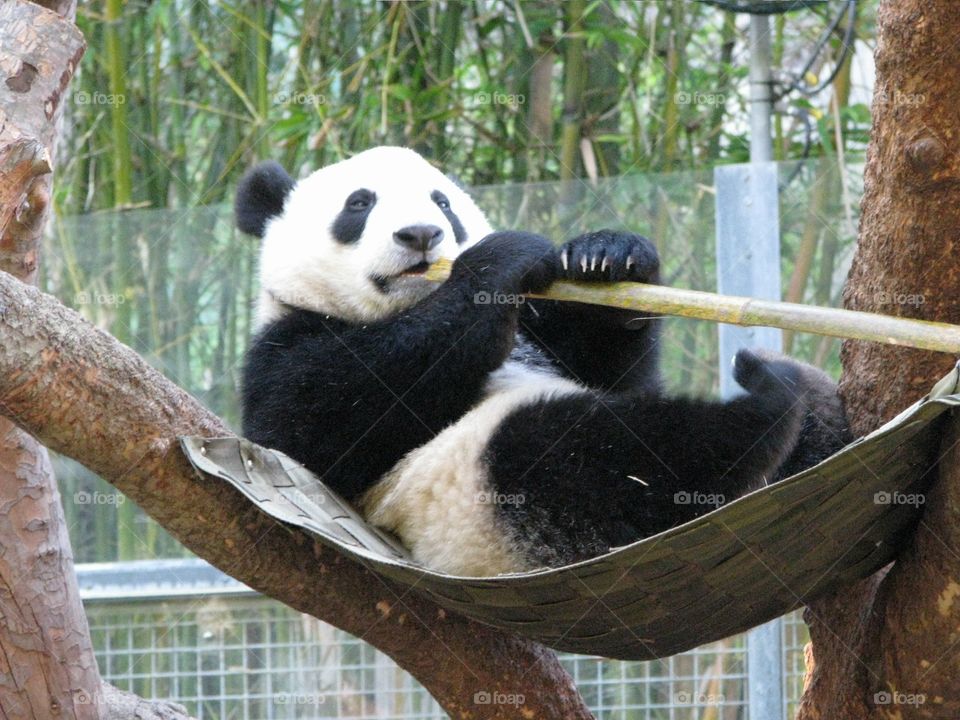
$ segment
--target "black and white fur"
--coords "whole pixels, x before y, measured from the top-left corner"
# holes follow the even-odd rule
[[[259,330],[249,349],[243,382],[244,435],[257,443],[280,450],[298,460],[362,509],[368,520],[397,534],[417,560],[434,569],[465,576],[486,576],[578,561],[669,528],[825,457],[847,441],[847,429],[833,383],[820,371],[780,356],[740,352],[734,374],[747,393],[727,402],[666,396],[661,392],[658,369],[658,321],[640,313],[560,302],[504,302],[512,296],[546,289],[555,278],[657,282],[659,261],[653,244],[636,234],[606,230],[578,237],[557,248],[540,236],[519,232],[494,232],[468,194],[411,150],[382,146],[329,166],[296,183],[276,164],[259,165],[242,182],[235,201],[239,228],[261,238]],[[415,274],[440,257],[454,259],[451,277],[438,287]]]

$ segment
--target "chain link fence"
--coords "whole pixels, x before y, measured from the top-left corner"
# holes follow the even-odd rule
[[[185,705],[199,720],[433,720],[447,717],[422,686],[385,655],[352,635],[256,594],[200,560],[177,560],[80,565],[78,571],[100,670],[108,682],[146,697],[170,699]],[[664,660],[632,663],[564,653],[560,658],[598,720],[749,720],[744,636],[735,636]],[[803,676],[803,647],[808,634],[797,612],[784,625],[785,701],[793,706],[799,697]],[[513,698],[479,695],[475,703],[517,701]]]

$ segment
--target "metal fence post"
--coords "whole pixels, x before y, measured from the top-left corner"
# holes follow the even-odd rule
[[[719,293],[777,300],[781,299],[779,218],[777,165],[772,162],[754,162],[749,164],[722,166],[715,168],[717,253],[717,287]],[[750,720],[781,720],[785,717],[782,642],[783,620],[777,619],[749,632],[747,639],[748,706]],[[730,397],[742,392],[731,376],[731,361],[738,349],[745,347],[761,347],[780,351],[782,344],[781,330],[771,328],[746,328],[729,325],[719,325],[720,388],[722,397]]]

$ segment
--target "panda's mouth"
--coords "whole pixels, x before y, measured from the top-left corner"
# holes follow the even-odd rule
[[[380,292],[386,294],[390,291],[392,284],[396,281],[401,279],[405,276],[414,276],[423,274],[430,268],[431,264],[424,259],[419,262],[410,266],[398,273],[392,276],[372,275],[370,279]]]
[[[424,260],[404,270],[402,274],[422,274],[426,272],[430,267],[430,263]]]

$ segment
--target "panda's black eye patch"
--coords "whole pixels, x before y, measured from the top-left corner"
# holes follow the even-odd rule
[[[434,190],[431,194],[431,198],[444,214],[453,229],[456,242],[460,244],[466,241],[467,237],[466,231],[458,216],[453,211],[449,200],[445,194],[438,190]]]
[[[345,205],[345,210],[358,211],[367,211],[376,203],[376,196],[373,192],[366,189],[360,189],[353,192],[347,199]]]
[[[367,189],[358,189],[350,194],[347,198],[342,209],[332,224],[331,231],[335,240],[343,244],[352,244],[358,242],[363,233],[369,213],[376,203],[376,194]]]
[[[442,192],[436,190],[431,194],[431,198],[435,203],[441,210],[449,210],[451,207],[450,203],[448,199]]]

